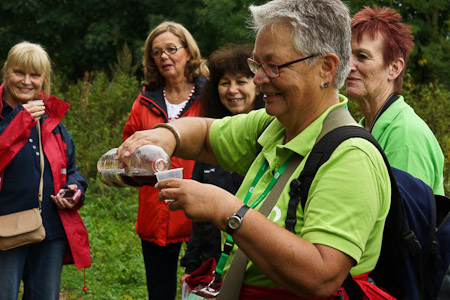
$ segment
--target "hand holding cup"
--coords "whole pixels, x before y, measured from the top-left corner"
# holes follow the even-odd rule
[[[23,106],[32,116],[37,122],[45,112],[45,106],[43,100],[32,100],[25,104],[23,104]]]
[[[158,182],[169,178],[178,178],[182,179],[183,177],[183,168],[175,168],[177,169],[172,169],[164,171],[160,171],[155,173],[156,177]],[[173,199],[166,199],[165,201],[166,203],[170,203],[174,201]]]

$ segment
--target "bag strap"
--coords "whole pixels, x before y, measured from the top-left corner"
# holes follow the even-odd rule
[[[248,261],[248,259],[243,251],[238,248],[228,271],[221,286],[220,292],[216,300],[232,300],[239,299],[240,292]],[[282,174],[274,186],[264,202],[258,211],[267,217],[269,215],[280,196],[289,179],[304,157],[294,153],[284,172]]]
[[[221,287],[221,291],[216,299],[219,300],[234,300],[239,298],[240,292],[248,261],[248,259],[244,253],[238,248],[226,276],[225,277]],[[287,183],[288,180],[303,159],[304,158],[294,153],[294,155],[280,178],[274,186],[271,192],[259,210],[263,215],[267,216],[270,212],[277,201]],[[316,140],[316,143],[331,130],[335,128],[334,125],[340,122],[344,125],[356,123],[346,108],[338,108],[331,111],[324,120],[321,132]],[[296,221],[292,223],[294,227]],[[288,206],[292,206],[290,202]],[[295,210],[294,212],[294,219],[295,217]]]
[[[40,120],[38,120],[37,123],[36,127],[37,129],[39,142],[40,160],[40,166],[41,174],[39,186],[38,200],[39,202],[39,211],[42,211],[43,191],[43,181],[44,167],[45,161],[44,163],[44,158],[42,146],[42,138],[41,133]]]
[[[338,108],[331,111],[324,120],[321,132],[317,137],[315,145],[312,150],[298,179],[294,179],[290,184],[290,190],[289,194],[291,198],[289,200],[287,216],[285,222],[286,229],[287,229],[295,234],[295,226],[297,221],[296,214],[299,203],[301,201],[303,209],[306,202],[310,186],[320,164],[327,160],[331,154],[324,158],[324,152],[326,152],[327,146],[317,151],[318,145],[328,133],[337,127],[352,124],[357,124],[346,108]],[[328,142],[326,141],[321,144],[322,145],[328,146]]]

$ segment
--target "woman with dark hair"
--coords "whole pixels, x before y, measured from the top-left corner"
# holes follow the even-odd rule
[[[134,103],[123,131],[123,139],[127,138],[137,131],[145,130],[187,116],[202,116],[202,109],[198,97],[209,73],[205,62],[201,57],[200,51],[194,39],[187,29],[180,24],[172,22],[163,22],[150,32],[145,43],[143,59],[144,75],[144,85],[142,91]],[[186,242],[192,232],[192,222],[181,212],[170,212],[166,204],[158,201],[158,191],[152,186],[144,186],[140,188],[138,212],[135,228],[141,240],[146,272],[147,287],[150,300],[173,300],[176,294],[178,258],[182,242]],[[172,157],[172,168],[183,168],[183,178],[191,178],[194,161]]]
[[[212,53],[208,60],[208,67],[210,71],[210,77],[203,89],[201,99],[205,112],[205,116],[215,118],[220,118],[241,113],[247,113],[252,110],[264,107],[263,95],[259,93],[258,88],[252,83],[254,75],[250,70],[247,63],[247,58],[251,56],[254,45],[248,44],[240,45],[230,44],[219,49]],[[243,89],[238,87],[244,87],[250,90],[245,95],[233,96],[236,92]],[[230,90],[231,80],[236,88]]]
[[[436,194],[444,194],[443,179],[443,171],[444,157],[438,142],[433,133],[427,125],[405,101],[401,95],[402,87],[402,76],[406,67],[409,55],[414,45],[410,27],[401,22],[401,16],[392,8],[366,7],[354,15],[352,22],[352,52],[350,73],[346,81],[346,94],[357,101],[365,117],[359,123],[372,133],[383,149],[392,166],[407,172],[427,183]]]
[[[210,80],[206,83],[201,96],[206,117],[219,118],[244,113],[264,107],[263,97],[258,88],[253,82],[254,75],[248,67],[247,58],[252,55],[253,45],[249,44],[239,45],[230,44],[219,49],[212,53],[208,61],[208,67],[210,71]],[[221,235],[219,229],[209,222],[193,222],[193,232],[187,244],[187,249],[184,256],[180,262],[181,266],[186,268],[185,273],[180,279],[181,284],[184,284],[185,278],[199,267],[212,256],[217,262],[221,252]],[[218,165],[200,162],[196,162],[193,173],[192,178],[200,182],[212,184],[222,188],[235,195],[242,182],[243,177],[235,172],[228,172]]]

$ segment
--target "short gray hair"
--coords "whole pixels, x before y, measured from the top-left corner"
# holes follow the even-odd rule
[[[339,0],[274,0],[259,6],[249,6],[252,16],[250,27],[258,34],[262,29],[280,22],[290,24],[293,28],[293,40],[294,48],[300,53],[306,56],[316,54],[334,53],[339,58],[339,62],[335,76],[333,80],[339,89],[342,87],[350,71],[351,41],[351,20],[348,8],[344,3]],[[312,64],[316,62],[318,58],[307,60],[307,63]]]

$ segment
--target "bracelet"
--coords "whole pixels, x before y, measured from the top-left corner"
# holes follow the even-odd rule
[[[173,153],[177,152],[175,151],[180,147],[181,141],[181,137],[179,132],[177,128],[171,124],[169,123],[158,123],[152,127],[152,129],[161,128],[165,128],[171,131],[174,136],[176,141],[176,145],[174,150]]]

